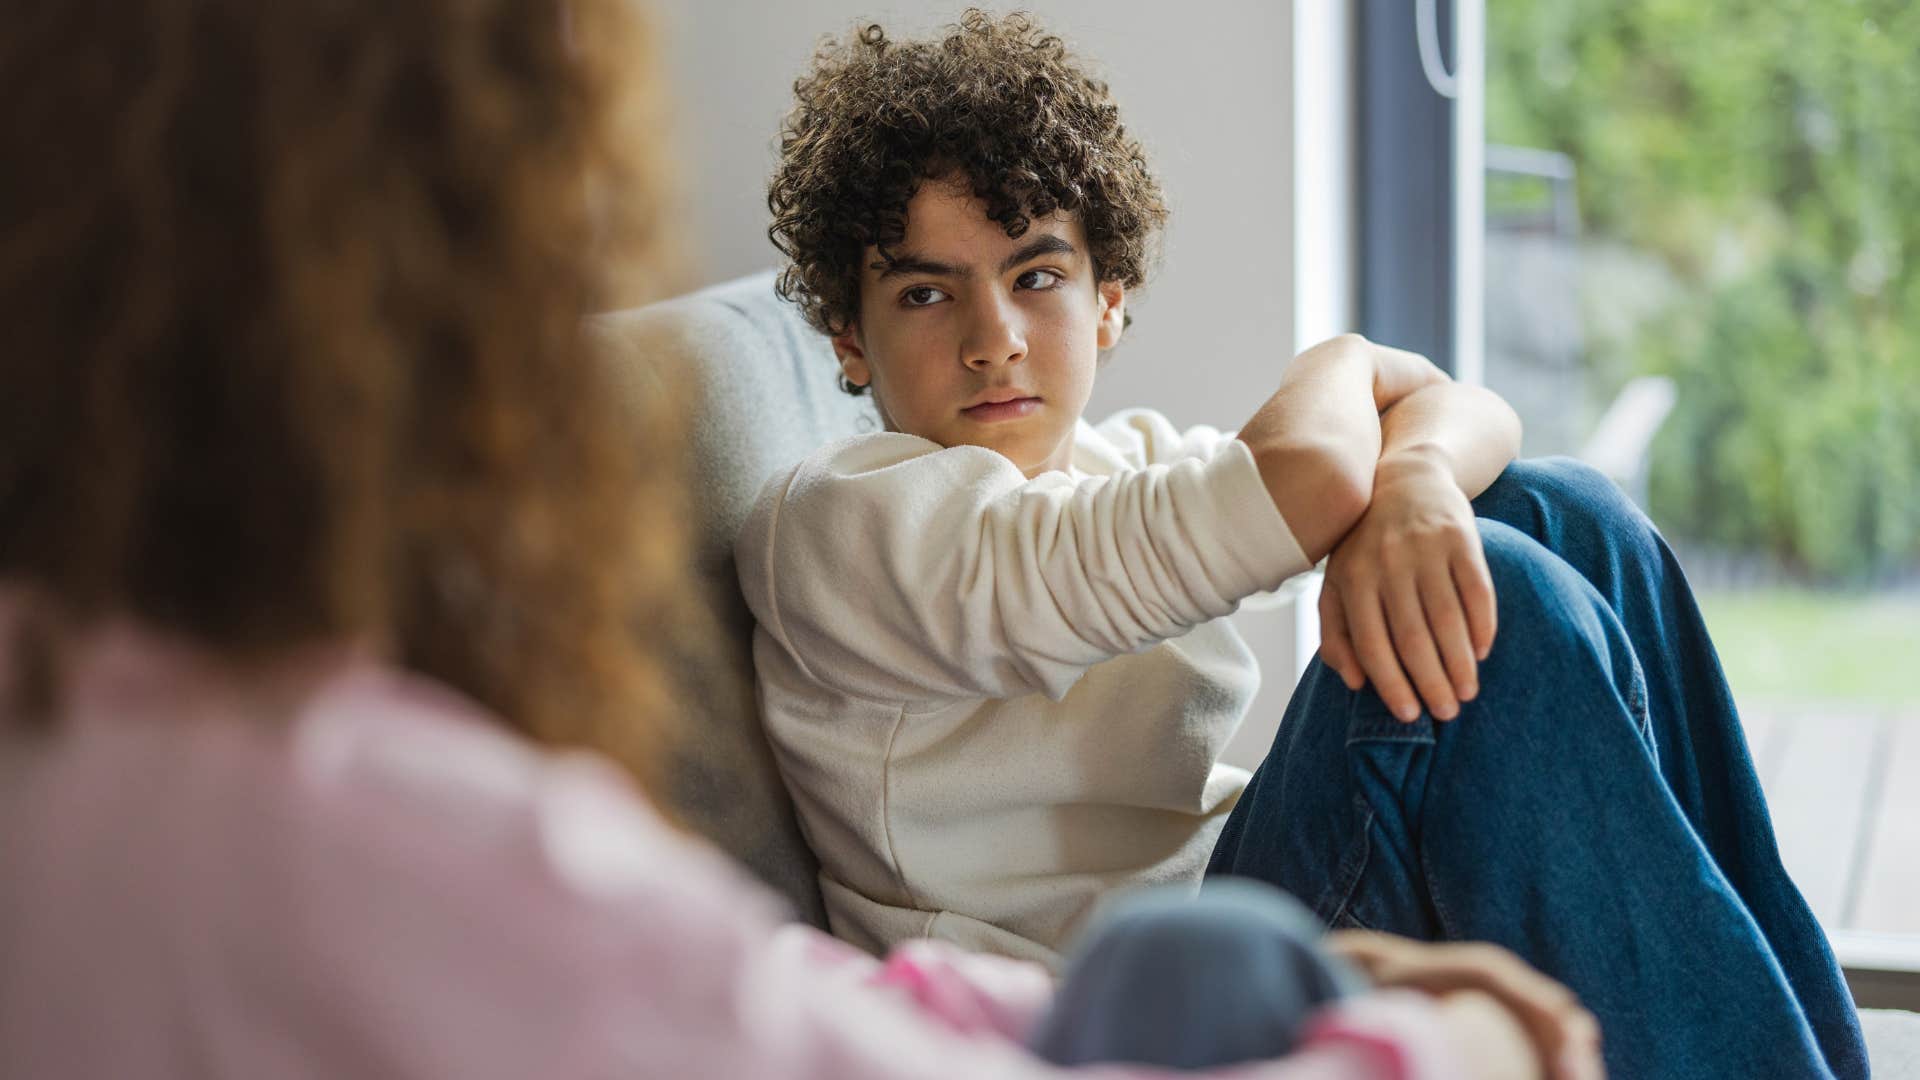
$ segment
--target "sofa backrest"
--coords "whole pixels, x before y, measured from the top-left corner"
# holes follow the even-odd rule
[[[624,391],[635,395],[680,394],[688,408],[698,584],[724,635],[720,648],[690,683],[700,689],[695,700],[686,701],[672,790],[660,794],[688,825],[704,834],[791,901],[801,918],[824,926],[815,859],[803,841],[760,723],[751,654],[752,620],[738,589],[731,544],[766,479],[826,442],[880,427],[870,399],[843,393],[830,344],[773,292],[773,274],[763,273],[645,307],[594,317],[586,324],[589,336],[615,366]]]

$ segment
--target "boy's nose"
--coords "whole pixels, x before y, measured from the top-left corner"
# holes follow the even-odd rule
[[[963,352],[966,365],[972,370],[985,370],[998,365],[1020,362],[1025,356],[1024,331],[1002,303],[990,302],[978,310]]]

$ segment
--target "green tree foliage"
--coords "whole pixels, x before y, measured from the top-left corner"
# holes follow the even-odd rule
[[[1617,340],[1592,341],[1594,364],[1616,377],[1639,372],[1671,374],[1680,388],[1676,411],[1655,447],[1650,492],[1654,516],[1680,535],[1776,553],[1824,575],[1847,576],[1920,562],[1920,5],[1908,0],[1772,0],[1760,4],[1685,0],[1488,0],[1488,138],[1494,142],[1559,150],[1576,161],[1585,244],[1626,247],[1663,266],[1674,286],[1663,308]],[[1608,304],[1606,293],[1589,281],[1584,307]]]

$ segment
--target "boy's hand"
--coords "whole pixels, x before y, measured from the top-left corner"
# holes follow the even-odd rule
[[[1472,1029],[1467,1033],[1490,1039],[1500,1036],[1500,1023],[1487,1023],[1478,1002],[1489,999],[1498,1004],[1522,1030],[1533,1051],[1536,1068],[1522,1073],[1564,1080],[1597,1080],[1605,1075],[1598,1022],[1572,992],[1503,948],[1484,943],[1430,944],[1388,934],[1365,931],[1337,931],[1325,938],[1328,949],[1359,967],[1375,985],[1420,990],[1438,998],[1450,1021]]]
[[[1418,719],[1422,701],[1438,721],[1458,716],[1459,704],[1478,695],[1477,662],[1490,651],[1496,631],[1495,596],[1471,505],[1445,468],[1416,452],[1384,457],[1377,468],[1370,507],[1330,555],[1320,601],[1323,660],[1356,692],[1369,680],[1390,710],[1405,722]]]

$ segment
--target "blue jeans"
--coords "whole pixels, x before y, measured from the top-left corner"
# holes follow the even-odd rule
[[[1207,873],[1268,880],[1300,897],[1328,925],[1369,927],[1426,939],[1485,940],[1504,945],[1576,991],[1601,1022],[1609,1072],[1617,1077],[1865,1077],[1869,1069],[1856,1011],[1822,930],[1780,862],[1765,804],[1728,687],[1684,576],[1652,524],[1601,475],[1568,460],[1516,462],[1474,504],[1498,599],[1497,643],[1480,668],[1480,693],[1453,722],[1397,722],[1370,687],[1355,693],[1316,659],[1289,703],[1273,747],[1228,821]]]
[[[1361,977],[1318,947],[1324,928],[1302,905],[1280,892],[1254,882],[1222,881],[1195,900],[1187,889],[1168,887],[1126,894],[1104,905],[1075,944],[1055,1000],[1028,1041],[1037,1056],[1063,1067],[1117,1061],[1179,1069],[1198,1069],[1282,1057],[1293,1050],[1308,1019],[1325,1003],[1361,990]]]

